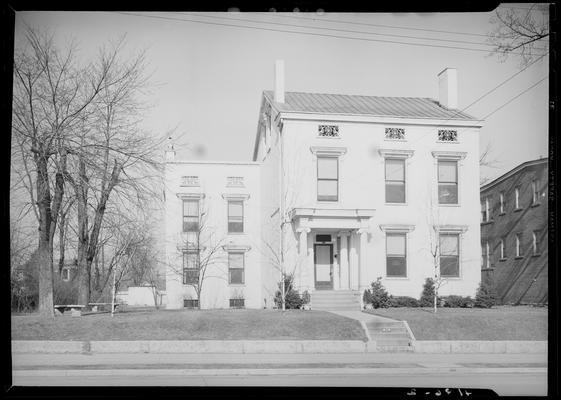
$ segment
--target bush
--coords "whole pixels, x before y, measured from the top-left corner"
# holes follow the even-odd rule
[[[300,309],[304,303],[299,293],[293,287],[293,275],[287,275],[284,277],[285,293],[285,309]],[[282,282],[279,282],[278,286],[279,288],[275,295],[274,301],[277,308],[282,309]]]
[[[454,308],[471,308],[474,304],[474,300],[469,296],[465,297],[456,295],[451,295],[442,297],[443,307]]]
[[[433,307],[434,305],[434,297],[435,293],[434,280],[431,278],[426,278],[421,295],[420,300],[419,302],[421,307]]]
[[[372,304],[372,308],[386,308],[390,306],[390,297],[388,293],[384,287],[381,281],[382,277],[378,277],[376,281],[371,283],[371,289],[366,290],[363,295],[363,299],[365,304]]]
[[[490,308],[496,304],[496,294],[493,283],[488,281],[484,280],[481,281],[476,294],[474,306],[480,308]]]
[[[389,306],[392,307],[419,307],[419,301],[416,299],[412,297],[406,296],[391,296],[390,299]]]
[[[302,296],[301,296],[303,304],[309,304],[311,300],[311,297],[308,291],[306,289],[302,294]]]

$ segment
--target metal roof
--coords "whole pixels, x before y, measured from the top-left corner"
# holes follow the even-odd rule
[[[478,120],[463,112],[442,107],[436,100],[428,98],[398,97],[387,97],[352,95],[311,93],[297,92],[285,92],[285,103],[274,103],[274,91],[263,91],[266,98],[281,112],[307,113],[336,114],[391,117],[424,118],[450,120]]]

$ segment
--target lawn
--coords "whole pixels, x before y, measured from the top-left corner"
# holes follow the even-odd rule
[[[193,310],[132,311],[117,313],[112,319],[109,313],[86,314],[81,317],[61,316],[54,318],[45,318],[37,315],[15,316],[11,317],[12,327],[12,340],[245,340],[366,340],[363,329],[358,321],[326,312],[316,311],[288,310],[284,312],[277,310],[207,310],[203,311]]]
[[[407,321],[414,335],[417,340],[547,340],[548,326],[548,312],[547,308],[524,306],[502,306],[490,309],[468,308],[440,308],[435,315],[432,309],[426,308],[395,308],[368,310],[368,312],[381,316],[399,320]]]

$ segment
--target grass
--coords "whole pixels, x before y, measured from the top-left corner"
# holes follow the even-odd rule
[[[538,341],[547,340],[548,328],[548,308],[539,308],[528,306],[501,306],[490,309],[468,308],[438,308],[436,315],[431,308],[395,308],[368,310],[367,312],[392,319],[407,321],[414,335],[417,340],[534,340]]]
[[[173,310],[143,311],[131,311],[116,313],[113,318],[107,313],[86,314],[81,317],[61,316],[54,318],[47,318],[36,315],[19,316],[12,315],[12,340],[367,340],[358,321],[321,311],[288,310],[284,312],[277,310]]]

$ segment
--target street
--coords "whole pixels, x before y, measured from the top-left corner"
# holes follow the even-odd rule
[[[13,385],[18,386],[251,386],[308,386],[391,387],[434,387],[489,388],[501,395],[531,395],[538,396],[547,394],[547,356],[543,354],[465,354],[365,353],[359,354],[99,354],[92,355],[78,354],[13,354]]]

